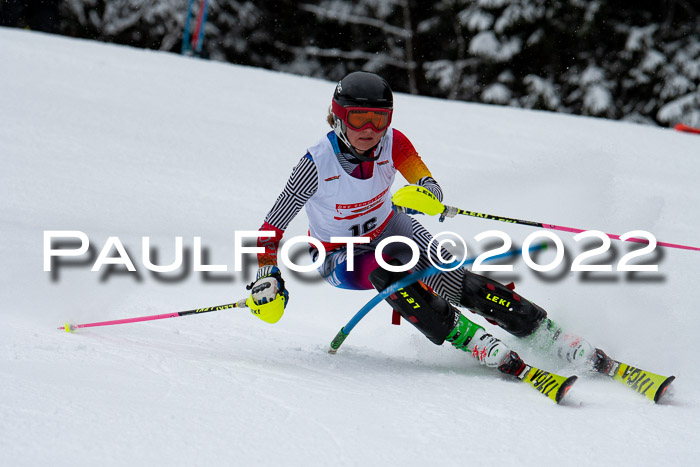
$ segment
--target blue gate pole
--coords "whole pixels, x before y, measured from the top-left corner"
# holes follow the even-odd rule
[[[195,0],[189,0],[188,3],[187,15],[183,35],[183,40],[181,50],[181,54],[185,54],[191,50],[190,41],[190,26],[192,14],[192,7]]]

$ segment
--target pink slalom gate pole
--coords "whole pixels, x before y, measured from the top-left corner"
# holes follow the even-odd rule
[[[63,326],[57,328],[64,331],[71,332],[81,328],[85,328],[102,326],[106,326],[131,323],[179,317],[216,311],[234,308],[241,308],[246,307],[245,299],[232,303],[184,311],[167,313],[161,314],[123,319],[81,324],[74,325],[67,323]]]
[[[454,213],[450,217],[459,214],[480,218],[510,223],[525,225],[553,230],[564,231],[572,233],[581,233],[587,231],[583,229],[559,226],[551,224],[546,224],[538,222],[511,218],[475,212],[446,206],[445,210],[441,216],[440,221],[444,219],[451,208]],[[699,247],[690,246],[672,243],[657,241],[657,246],[697,251],[700,251]],[[636,238],[626,238],[625,241],[640,243],[645,244],[649,244],[648,239]],[[622,240],[619,235],[604,233],[610,238],[618,240]]]

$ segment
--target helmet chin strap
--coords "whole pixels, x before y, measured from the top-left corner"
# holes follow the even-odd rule
[[[337,136],[344,144],[348,149],[354,158],[358,160],[358,162],[364,161],[365,162],[374,161],[378,159],[379,155],[373,156],[366,156],[358,153],[356,148],[351,145],[345,133],[345,124],[341,119],[334,116],[334,124],[333,128],[334,132]],[[367,154],[372,154],[373,152],[379,144],[379,142],[371,148],[365,151],[363,151]]]

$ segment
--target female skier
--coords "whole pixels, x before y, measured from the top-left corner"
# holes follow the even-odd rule
[[[318,272],[334,287],[359,290],[372,289],[382,290],[408,273],[391,272],[380,267],[375,257],[375,248],[383,240],[394,235],[412,239],[419,247],[420,253],[413,270],[420,270],[430,267],[430,257],[439,262],[437,249],[430,233],[412,216],[414,210],[392,206],[390,189],[398,170],[410,185],[400,190],[413,190],[429,204],[432,197],[442,202],[442,190],[406,136],[390,126],[393,112],[393,95],[388,83],[376,74],[354,71],[336,85],[328,120],[332,130],[311,147],[294,168],[282,192],[268,213],[260,230],[273,232],[274,236],[260,237],[258,243],[265,251],[258,255],[259,269],[247,303],[253,313],[263,320],[273,323],[280,319],[289,299],[277,261],[277,249],[285,229],[302,208],[306,207],[310,236],[321,241],[327,254]],[[519,338],[531,336],[566,360],[600,372],[607,372],[614,361],[581,338],[567,334],[548,318],[545,310],[496,281],[461,268],[431,277],[405,288],[402,293],[387,298],[388,303],[431,341],[440,346],[446,340],[457,348],[469,352],[484,365],[498,368],[501,372],[518,376],[525,366],[518,354],[462,314],[454,305],[463,307],[482,316]],[[395,242],[383,249],[383,258],[391,265],[407,265],[414,253],[406,244]],[[370,242],[354,244],[352,250],[337,237],[365,237]],[[310,251],[314,262],[319,256],[318,250],[313,246]]]

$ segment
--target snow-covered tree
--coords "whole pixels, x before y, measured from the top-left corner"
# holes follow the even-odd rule
[[[419,92],[416,74],[417,66],[414,56],[414,28],[412,18],[412,0],[323,0],[315,2],[301,2],[298,8],[312,15],[318,32],[312,34],[310,38],[304,38],[302,46],[286,47],[295,52],[295,62],[312,61],[330,69],[330,77],[337,80],[348,72],[359,69],[384,74],[387,78],[396,77],[406,90],[413,93]]]
[[[179,50],[186,10],[181,9],[183,2],[179,0],[155,0],[148,2],[141,0],[64,0],[63,5],[64,14],[69,20],[64,21],[63,29],[66,34],[143,47],[165,50]]]
[[[395,90],[440,97],[556,111],[664,125],[679,123],[700,126],[700,3],[689,0],[559,0],[437,0],[429,3],[416,0],[315,0],[263,2],[248,0],[210,0],[203,52],[203,57],[335,80],[349,72],[360,69],[380,73],[388,79]],[[70,35],[176,52],[180,52],[188,0],[63,0],[62,32]],[[196,11],[201,0],[194,1]]]

